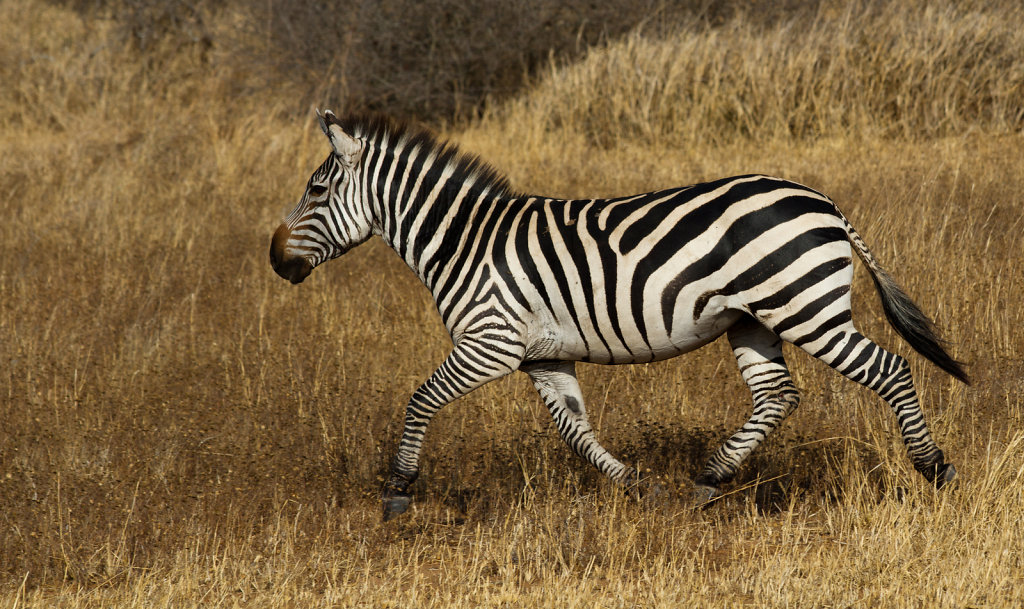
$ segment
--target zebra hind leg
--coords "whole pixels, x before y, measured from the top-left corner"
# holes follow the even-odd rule
[[[798,407],[800,397],[783,358],[780,338],[751,318],[744,318],[728,330],[728,337],[743,378],[751,392],[753,400],[753,413],[746,423],[725,442],[711,457],[703,470],[694,481],[696,502],[702,504],[719,496],[719,485],[731,481],[743,460]]]
[[[920,406],[908,363],[903,357],[885,350],[857,331],[850,321],[828,332],[815,332],[813,341],[805,341],[799,336],[789,337],[783,333],[783,338],[790,340],[848,378],[874,391],[888,403],[896,416],[906,450],[913,465],[929,482],[940,488],[955,478],[957,470],[950,464],[945,462],[945,457],[932,438]]]
[[[611,455],[598,441],[589,423],[581,391],[576,376],[574,362],[546,361],[531,363],[520,368],[530,377],[552,416],[562,439],[575,453],[582,457],[608,477],[623,485],[635,485],[640,479],[635,468],[627,466]]]

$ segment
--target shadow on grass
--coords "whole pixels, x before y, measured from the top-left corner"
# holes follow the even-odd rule
[[[423,475],[413,487],[415,501],[435,501],[461,519],[488,519],[502,514],[527,494],[536,499],[564,502],[566,497],[586,495],[615,486],[594,468],[575,455],[562,443],[554,429],[513,437],[510,443],[475,452],[471,445],[447,446],[445,453],[427,457]],[[858,493],[879,499],[903,493],[885,473],[878,471],[879,459],[875,451],[865,444],[848,438],[809,438],[784,428],[764,443],[746,460],[734,480],[722,487],[723,496],[707,508],[724,510],[726,505],[753,504],[760,514],[773,514],[787,509],[793,501],[841,502],[848,484],[860,485]],[[618,438],[618,447],[607,446],[627,463],[637,466],[646,480],[659,489],[659,497],[679,506],[694,504],[692,482],[710,456],[732,432],[722,427],[714,429],[640,422],[627,436]]]

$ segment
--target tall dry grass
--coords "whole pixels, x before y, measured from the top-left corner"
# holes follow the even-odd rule
[[[325,266],[298,288],[277,279],[266,262],[269,235],[327,149],[309,113],[284,94],[245,95],[250,72],[231,53],[239,6],[204,14],[205,36],[155,36],[142,49],[119,22],[32,0],[0,4],[0,414],[0,601],[10,607],[298,606],[1016,606],[1024,597],[1024,486],[1020,250],[1024,145],[1011,92],[1019,88],[1021,11],[1012,1],[899,9],[872,3],[833,13],[824,3],[814,22],[766,21],[756,28],[742,15],[659,39],[631,37],[598,48],[576,66],[555,66],[530,89],[450,136],[502,168],[522,190],[567,195],[621,194],[754,170],[794,178],[833,195],[890,271],[946,331],[956,354],[971,363],[974,386],[957,385],[911,352],[885,325],[867,277],[856,277],[855,313],[864,332],[910,358],[934,434],[963,475],[958,487],[937,495],[909,468],[891,414],[881,401],[793,350],[789,355],[804,406],[750,459],[729,496],[710,510],[691,512],[685,490],[706,457],[748,415],[748,397],[725,345],[647,367],[582,367],[581,378],[595,425],[611,451],[659,476],[671,493],[656,503],[629,499],[568,452],[526,379],[513,377],[482,389],[442,411],[431,427],[413,511],[401,521],[380,524],[377,495],[400,430],[404,401],[450,347],[427,293],[378,241]],[[764,109],[795,90],[787,74],[804,74],[813,103],[792,106],[787,123],[766,110],[747,119],[687,123],[688,117],[635,109],[671,107],[671,95],[646,106],[630,74],[691,76],[695,56],[717,78],[713,96],[703,80],[673,89],[703,118],[731,96]],[[898,92],[913,61],[946,68],[919,79],[901,114],[876,114],[874,82],[890,75]],[[893,58],[855,71],[855,57],[840,72],[827,33]],[[835,112],[842,129],[806,114]],[[708,55],[668,52],[685,41]],[[845,86],[839,72],[862,79],[860,89]]]
[[[639,138],[677,145],[764,138],[873,137],[927,138],[957,135],[973,129],[1013,133],[1024,127],[1024,65],[1020,61],[1024,40],[1019,24],[1024,20],[1024,6],[1017,4],[898,2],[823,3],[816,12],[766,26],[757,16],[741,15],[716,28],[696,20],[664,37],[639,33],[591,50],[583,61],[553,66],[529,93],[492,111],[501,121],[584,134],[593,144],[610,145]]]

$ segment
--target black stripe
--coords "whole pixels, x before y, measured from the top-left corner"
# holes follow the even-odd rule
[[[842,325],[850,322],[852,318],[850,309],[845,309],[819,326],[816,330],[806,335],[793,340],[792,343],[798,346],[813,342],[819,339],[826,333]]]
[[[773,324],[771,328],[775,333],[780,335],[789,330],[812,319],[821,311],[840,298],[849,292],[849,286],[844,284],[837,287],[825,293],[807,304],[797,312]],[[849,308],[844,309],[849,313]]]
[[[391,227],[390,242],[399,254],[402,254],[403,245],[399,243],[399,204],[405,200],[404,194],[399,187],[402,183],[402,177],[409,173],[409,159],[415,146],[410,144],[405,147],[396,158],[393,147],[388,147],[386,156],[381,159],[381,172],[384,179],[383,186],[390,191],[390,195],[384,206],[387,214],[391,217]],[[392,178],[393,183],[389,184],[386,179],[393,164],[394,170]],[[409,179],[403,188],[410,188]],[[381,189],[381,193],[386,191]]]
[[[613,206],[608,213],[607,226],[613,229],[620,226],[628,216],[642,208],[646,214],[632,223],[624,232],[620,241],[620,251],[624,254],[634,249],[661,224],[665,216],[682,203],[690,200],[695,196],[714,189],[708,188],[711,184],[680,188],[657,191],[634,197],[615,198],[607,201],[610,205],[628,200],[627,203]],[[679,196],[685,192],[688,196]]]
[[[565,274],[560,272],[562,264],[550,239],[544,236],[553,228],[549,225],[548,215],[542,210],[536,216],[536,231],[540,252],[531,252],[542,256],[547,265],[558,288],[567,311],[573,321],[579,335],[583,342],[586,352],[590,353],[591,349],[586,336],[582,329],[581,324],[574,305],[569,284]]]
[[[502,213],[509,208],[509,202],[498,199],[491,199],[480,203],[478,213],[469,227],[471,232],[467,237],[466,247],[462,248],[457,259],[452,262],[454,270],[436,293],[438,307],[444,298],[450,298],[448,305],[443,310],[439,308],[442,319],[447,323],[452,309],[469,288],[469,284],[472,277],[472,270],[479,268],[486,252],[483,242],[499,225],[505,226],[511,221],[512,213]],[[492,212],[485,222],[481,221],[488,211]],[[476,244],[480,245],[474,250]]]
[[[788,267],[807,252],[828,243],[846,239],[846,231],[837,227],[817,227],[800,234],[764,257],[730,281],[722,288],[704,294],[696,301],[694,309],[694,319],[698,319],[711,297],[718,295],[731,295],[751,289]],[[670,282],[662,297],[662,305],[666,323],[666,328],[670,328],[672,309],[679,292],[687,285],[720,267],[724,257],[716,262],[706,256],[686,269]],[[727,255],[723,250],[718,255]]]
[[[436,286],[437,277],[450,265],[457,264],[459,260],[465,260],[480,234],[482,219],[494,206],[485,200],[479,199],[475,197],[467,197],[464,204],[460,205],[457,213],[447,230],[444,238],[433,258],[425,265],[425,278],[428,282],[428,286],[433,293]],[[462,250],[458,250],[465,235],[465,242],[461,244]],[[462,268],[457,265],[452,268]]]
[[[548,207],[548,226],[559,235],[580,281],[581,289],[588,314],[597,335],[609,356],[611,349],[597,320],[595,299],[589,258],[593,254],[587,250],[580,237],[578,218],[573,217],[573,226],[567,226],[565,219],[567,215],[571,215],[576,212],[570,207],[586,205],[584,201],[550,201]],[[564,276],[564,272],[557,275]],[[565,265],[561,264],[559,268]]]
[[[451,180],[447,181],[438,197],[431,201],[426,199],[438,183],[452,156],[449,150],[435,158],[422,177],[421,184],[409,206],[410,211],[404,220],[401,233],[412,248],[410,259],[417,268],[424,248],[436,232],[443,219],[448,212],[459,189],[457,184],[453,184]],[[419,216],[425,216],[416,235],[410,235],[412,225]],[[423,207],[427,207],[425,213]]]
[[[752,313],[777,309],[792,301],[796,297],[814,285],[833,275],[840,270],[851,264],[851,260],[848,256],[825,261],[812,269],[796,280],[784,286],[775,293],[760,300],[748,303],[749,308]],[[695,317],[700,316],[695,310]]]
[[[702,234],[723,215],[731,205],[750,197],[777,189],[781,183],[776,180],[760,179],[749,182],[738,182],[726,192],[684,215],[638,264],[634,275],[631,297],[632,311],[638,312],[643,310],[643,291],[651,275],[665,265],[683,246]],[[742,178],[729,178],[683,190],[671,200],[672,206],[659,206],[659,213],[654,214],[658,222],[663,221],[666,214],[672,209],[690,202],[694,198]],[[641,335],[646,336],[646,327],[641,315],[637,315],[636,319]],[[679,284],[679,288],[675,290],[676,296],[683,284]],[[671,327],[670,319],[666,324],[666,329]],[[648,228],[645,237],[654,229]],[[638,225],[627,228],[627,233]],[[663,307],[666,300],[663,295],[662,301]],[[671,317],[671,310],[665,314]],[[674,296],[669,298],[674,302]]]
[[[445,208],[451,219],[439,244],[437,249],[428,260],[423,261],[424,279],[432,290],[435,274],[454,258],[464,233],[471,230],[474,219],[479,215],[480,209],[479,200],[480,192],[470,192],[462,199],[456,200],[453,193],[451,203],[437,202],[435,209]],[[424,239],[426,230],[422,228],[416,239]],[[468,239],[464,247],[470,247],[472,242]],[[423,242],[424,247],[429,240],[429,236]],[[443,194],[448,193],[450,184]],[[436,232],[436,225],[432,230]]]
[[[363,195],[367,200],[371,200],[371,193],[375,187],[378,194],[385,192],[387,173],[389,163],[384,155],[391,152],[381,148],[378,141],[377,145],[367,146],[369,152],[366,161],[366,173],[363,182],[364,186]],[[385,239],[389,244],[393,242],[396,229],[394,214],[390,213],[386,201],[379,201],[382,211],[382,234],[386,235]],[[371,182],[374,178],[373,173],[376,173],[376,184]]]
[[[866,340],[864,336],[857,332],[851,333],[839,333],[826,345],[827,349],[823,349],[813,355],[816,357],[820,357],[830,351],[835,345],[839,341],[845,336],[849,337],[848,342],[836,357],[832,358],[830,365],[833,367],[843,364],[855,348],[862,344],[863,341]],[[862,347],[861,351],[869,351],[873,343],[870,342]]]
[[[518,266],[523,269],[530,284],[533,288],[534,293],[540,296],[545,306],[549,311],[554,311],[549,294],[537,268],[536,263],[530,250],[531,220],[535,216],[539,217],[543,216],[541,204],[538,200],[531,200],[527,211],[522,214],[516,227],[515,250],[518,257]],[[499,249],[499,243],[495,242],[495,249]],[[515,282],[509,280],[509,285]],[[521,297],[525,300],[525,296]]]
[[[419,190],[414,190],[421,175],[429,173],[437,168],[439,164],[428,165],[433,150],[426,148],[419,148],[415,157],[410,156],[408,165],[405,169],[404,187],[398,200],[399,205],[404,203],[404,213],[401,224],[397,230],[395,246],[400,256],[407,261],[411,261],[408,254],[411,243],[409,232],[411,225],[421,210],[418,200],[425,183],[425,179],[420,185]]]
[[[865,365],[873,355],[875,351],[878,347],[873,343],[869,343],[862,348],[856,357],[850,363],[841,363],[838,361],[832,366],[847,377],[854,371]],[[841,365],[844,369],[838,369],[837,365]],[[865,372],[870,373],[870,368]]]

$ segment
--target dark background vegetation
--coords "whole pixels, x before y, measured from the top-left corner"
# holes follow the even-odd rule
[[[823,0],[791,0],[752,3],[739,0],[686,0],[674,3],[663,0],[534,0],[430,1],[378,0],[232,2],[228,0],[79,0],[67,3],[85,15],[116,19],[121,37],[142,53],[170,40],[173,45],[210,51],[216,36],[223,53],[210,53],[210,61],[232,78],[232,92],[239,96],[287,93],[294,98],[293,112],[306,113],[310,104],[344,108],[346,112],[375,111],[402,118],[445,123],[478,116],[488,104],[509,97],[526,86],[543,67],[580,58],[594,46],[636,31],[659,36],[684,26],[694,28],[717,26],[741,14],[763,27],[782,20],[814,19]],[[212,15],[222,11],[238,12],[237,27],[233,32],[214,32]]]

